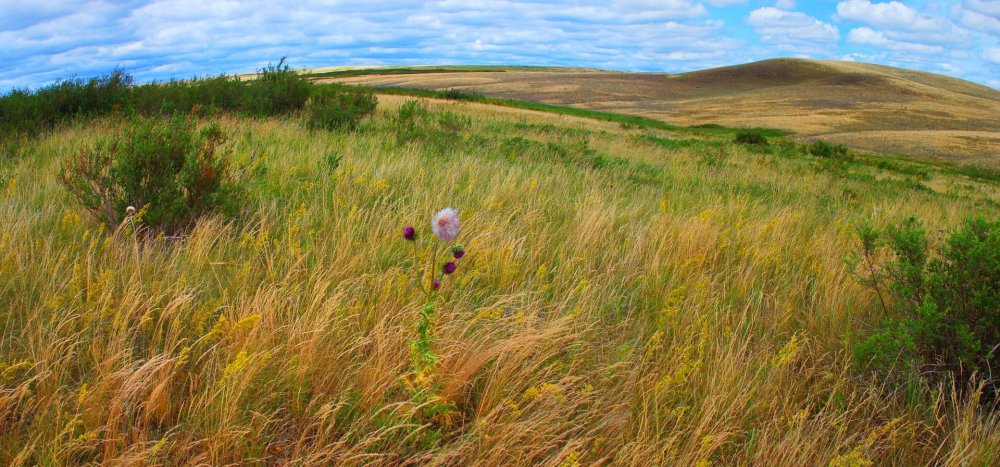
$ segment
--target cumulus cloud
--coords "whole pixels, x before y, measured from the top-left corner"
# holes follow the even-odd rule
[[[685,71],[784,55],[839,56],[853,51],[843,50],[838,29],[823,15],[798,12],[792,0],[756,0],[760,7],[743,20],[734,16],[753,3],[748,0],[481,0],[378,0],[42,0],[35,2],[0,0],[0,93],[14,86],[39,86],[61,78],[93,76],[121,66],[142,81],[251,71],[286,54],[294,67],[384,64],[512,64],[580,66],[643,71]],[[864,22],[869,31],[852,32],[853,44],[895,53],[887,59],[866,49],[873,59],[895,61],[934,56],[915,44],[941,48],[951,57],[960,49],[970,50],[968,62],[981,61],[982,50],[998,43],[987,41],[977,47],[959,47],[956,41],[968,41],[965,30],[940,18],[894,2],[883,4],[860,0],[810,3],[810,12],[824,9],[844,20]],[[967,0],[950,17],[965,27],[981,32],[1000,27],[995,12],[997,1]],[[912,25],[935,25],[939,28],[914,29]],[[989,76],[981,69],[976,76]]]
[[[884,3],[873,3],[868,0],[848,0],[837,3],[837,13],[841,18],[865,23],[885,28],[918,31],[933,31],[942,27],[942,19],[927,16],[904,4],[897,1],[892,1]]]
[[[968,41],[969,32],[943,16],[927,14],[896,1],[884,3],[872,3],[868,0],[847,0],[837,4],[837,13],[840,18],[856,21],[881,28],[883,34],[896,41],[930,44],[958,44]]]
[[[764,7],[752,11],[749,16],[748,22],[761,37],[762,41],[775,45],[781,49],[795,52],[812,53],[822,53],[840,38],[837,27],[800,12],[787,11],[773,7]]]
[[[1000,64],[1000,47],[993,47],[985,50],[984,53],[983,58],[991,62],[996,64]]]
[[[991,16],[995,18],[1000,16],[1000,0],[966,0],[964,3],[967,8],[983,14]]]
[[[921,53],[939,53],[943,51],[943,47],[895,40],[888,38],[885,33],[865,27],[852,29],[849,33],[847,39],[850,43],[865,45],[869,45],[891,50]]]
[[[142,80],[232,72],[246,72],[286,54],[293,65],[304,67],[352,64],[502,63],[548,65],[576,65],[631,69],[672,69],[698,67],[675,63],[710,56],[721,64],[731,60],[740,40],[718,37],[722,21],[706,18],[709,10],[696,0],[586,0],[567,5],[557,1],[501,0],[495,1],[443,0],[420,3],[409,1],[311,0],[295,1],[175,0],[62,2],[51,0],[38,9],[0,0],[0,44],[0,57],[11,67],[0,70],[0,87],[46,84],[54,79],[97,74],[121,65]]]
[[[1000,35],[1000,15],[991,16],[972,9],[962,9],[958,9],[961,23],[967,27],[993,34]],[[1000,6],[1000,1],[996,3]]]

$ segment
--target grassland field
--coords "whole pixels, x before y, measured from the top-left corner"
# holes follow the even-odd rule
[[[32,143],[25,157],[4,163],[0,204],[0,463],[12,465],[307,465],[339,464],[414,465],[993,465],[1000,463],[1000,420],[947,386],[895,388],[852,368],[850,345],[882,318],[873,292],[848,273],[842,259],[859,248],[854,226],[865,219],[881,226],[915,214],[934,232],[950,230],[971,214],[995,219],[1000,211],[997,181],[988,176],[891,157],[859,154],[853,162],[814,157],[786,136],[771,134],[765,147],[732,144],[733,130],[668,126],[483,102],[420,98],[434,116],[457,115],[449,134],[397,144],[395,114],[409,96],[383,93],[376,113],[352,132],[308,131],[298,118],[220,118],[234,162],[251,173],[250,200],[239,218],[205,217],[184,241],[161,239],[145,243],[101,227],[57,183],[61,160],[114,128],[114,120],[99,119],[62,126]],[[430,418],[420,416],[422,403],[402,389],[410,375],[410,346],[422,297],[410,284],[411,249],[400,233],[406,224],[427,230],[431,214],[447,205],[459,210],[467,256],[442,288],[433,344],[440,360],[433,377],[449,410]]]
[[[401,67],[320,69],[312,75],[315,79],[373,86],[397,86],[441,91],[453,90],[490,96],[645,117],[684,126],[714,123],[730,127],[767,127],[790,131],[798,142],[810,142],[820,139],[848,145],[854,149],[905,156],[933,163],[996,169],[1000,166],[1000,124],[995,116],[1000,113],[1000,90],[935,74],[869,64],[797,59],[774,59],[740,65],[675,74],[623,72],[573,68],[543,67]]]

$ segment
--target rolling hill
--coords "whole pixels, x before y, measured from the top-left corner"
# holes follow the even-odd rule
[[[793,131],[801,141],[821,139],[875,152],[907,155],[929,161],[994,168],[1000,166],[1000,91],[958,79],[922,72],[869,64],[798,59],[777,59],[681,74],[633,73],[582,69],[473,67],[430,67],[334,70],[315,73],[319,80],[383,86],[400,86],[437,90],[454,89],[493,96],[640,115],[683,125],[714,123],[730,126],[769,127]]]

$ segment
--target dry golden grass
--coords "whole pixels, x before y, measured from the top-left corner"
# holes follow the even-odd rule
[[[793,131],[805,140],[824,139],[869,151],[899,153],[923,159],[998,168],[1000,163],[1000,91],[957,79],[921,72],[866,64],[795,59],[780,59],[682,74],[628,73],[589,70],[431,73],[399,75],[368,75],[338,79],[343,82],[423,88],[436,90],[455,89],[480,92],[492,96],[574,106],[646,116],[681,125],[716,123],[728,126],[778,128]],[[976,132],[974,140],[956,136],[968,132]]]
[[[353,134],[309,133],[297,120],[223,120],[238,161],[260,160],[267,172],[252,186],[253,202],[243,220],[204,219],[186,241],[136,245],[129,236],[104,232],[56,183],[61,157],[112,128],[101,123],[55,131],[6,173],[0,206],[0,369],[0,463],[15,465],[295,464],[668,465],[846,465],[889,464],[996,465],[1000,422],[974,404],[953,400],[950,387],[909,394],[867,379],[850,366],[848,338],[878,317],[871,293],[846,274],[841,258],[856,247],[851,224],[862,217],[881,223],[916,213],[933,229],[955,226],[966,214],[998,215],[994,192],[973,181],[931,171],[929,192],[863,165],[864,178],[827,171],[813,158],[761,154],[728,144],[667,150],[643,136],[684,136],[626,129],[607,123],[470,104],[428,102],[433,111],[449,110],[472,118],[449,152],[439,153],[422,143],[395,146],[391,115],[404,99],[382,95],[379,114]],[[448,418],[421,420],[415,403],[399,388],[409,369],[408,345],[422,298],[406,281],[410,247],[399,237],[404,224],[426,225],[433,210],[449,205],[460,209],[467,255],[453,283],[446,284],[436,325],[440,396],[457,408]],[[634,178],[625,165],[596,169],[551,157],[547,143],[568,147],[583,141],[600,154],[650,166],[656,179]],[[331,151],[344,157],[334,171],[322,161]]]

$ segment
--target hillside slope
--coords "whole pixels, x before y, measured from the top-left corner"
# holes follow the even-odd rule
[[[247,179],[240,215],[202,217],[186,238],[133,236],[145,213],[110,231],[65,188],[61,169],[67,161],[121,131],[118,119],[98,119],[43,131],[0,169],[0,374],[0,465],[578,465],[999,465],[1000,421],[972,399],[961,403],[951,388],[873,378],[851,359],[857,336],[867,336],[884,318],[879,296],[855,277],[844,258],[858,250],[857,221],[887,225],[916,215],[931,233],[954,230],[966,216],[999,217],[998,185],[934,168],[921,168],[814,157],[780,139],[764,146],[733,144],[731,135],[696,129],[666,130],[478,103],[379,95],[378,109],[352,131],[310,131],[299,114],[256,119],[223,114],[196,120],[225,141],[220,149]],[[431,215],[447,205],[459,211],[464,256],[437,255],[449,246],[430,232]],[[441,281],[435,294],[423,293],[433,277]],[[403,237],[407,225],[419,231],[413,243]],[[452,274],[433,273],[454,260]]]
[[[791,59],[774,59],[760,62],[673,75],[654,73],[630,73],[574,69],[533,71],[457,71],[397,74],[376,73],[322,79],[382,86],[404,86],[438,90],[453,89],[483,93],[492,96],[567,105],[641,115],[685,125],[712,123],[735,126],[761,126],[791,130],[804,140],[821,139],[848,144],[854,148],[985,167],[1000,167],[1000,91],[961,80],[922,72],[869,64]]]

